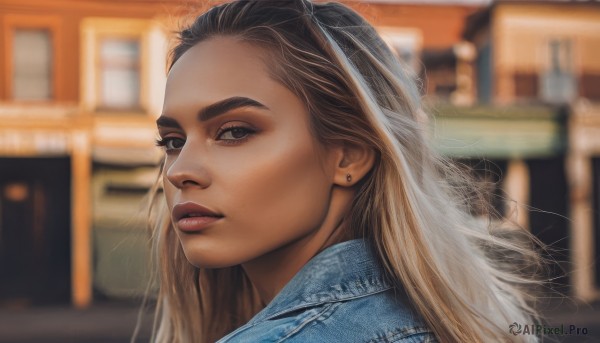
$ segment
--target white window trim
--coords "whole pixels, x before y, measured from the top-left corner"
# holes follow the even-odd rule
[[[377,27],[378,32],[395,54],[398,54],[393,46],[393,41],[399,41],[408,42],[412,45],[415,59],[410,66],[417,74],[420,70],[420,62],[423,43],[423,35],[420,29],[414,28],[392,27],[386,26]]]
[[[140,47],[140,107],[144,113],[160,113],[162,108],[164,89],[166,81],[165,70],[167,50],[167,38],[159,23],[155,21],[146,19],[96,18],[84,18],[81,25],[81,37],[80,96],[81,106],[84,111],[98,113],[114,114],[117,112],[98,110],[101,105],[100,90],[100,71],[98,67],[99,49],[101,40],[106,37],[129,39],[133,38],[139,39]],[[119,116],[129,112],[118,111]]]

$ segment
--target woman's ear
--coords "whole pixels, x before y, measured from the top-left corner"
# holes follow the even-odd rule
[[[342,186],[353,186],[369,172],[375,163],[375,152],[372,148],[362,145],[348,143],[337,148],[336,164],[333,183]]]

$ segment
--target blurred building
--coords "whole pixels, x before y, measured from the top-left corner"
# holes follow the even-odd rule
[[[596,233],[600,224],[598,197],[600,171],[597,157],[600,145],[597,135],[600,111],[600,60],[597,55],[600,44],[600,3],[596,1],[508,1],[499,1],[468,18],[464,38],[474,46],[476,53],[471,62],[471,78],[477,105],[442,115],[447,129],[454,131],[450,136],[475,145],[458,147],[459,154],[467,153],[474,148],[485,157],[492,158],[500,164],[504,174],[503,188],[510,197],[533,208],[506,206],[505,213],[523,226],[528,228],[545,243],[565,252],[550,254],[551,258],[562,260],[563,271],[554,270],[557,277],[566,272],[569,278],[561,277],[554,281],[570,286],[573,295],[586,300],[599,299],[600,274],[599,270],[600,238]]]
[[[170,34],[189,13],[197,13],[203,2],[148,0],[0,0],[0,152],[0,303],[70,302],[81,307],[100,297],[136,297],[144,291],[148,279],[147,238],[142,198],[155,179],[161,152],[152,145],[156,137],[154,121],[161,111]],[[435,138],[442,153],[469,163],[488,158],[504,176],[492,175],[501,190],[520,203],[571,217],[573,222],[499,202],[502,213],[533,232],[544,241],[571,250],[574,278],[561,282],[574,285],[574,293],[588,299],[598,296],[598,273],[592,266],[600,246],[593,233],[600,221],[591,215],[597,206],[598,155],[594,136],[600,66],[593,52],[598,48],[600,8],[591,2],[501,1],[491,5],[485,0],[439,1],[377,0],[344,2],[365,16],[420,79],[422,90],[437,115]]]
[[[168,17],[174,9],[156,1],[0,0],[0,7],[0,181],[0,303],[18,304],[60,302],[83,306],[89,304],[94,295],[131,296],[147,279],[145,248],[146,237],[141,199],[155,178],[155,167],[161,155],[153,146],[155,135],[155,119],[161,111],[166,63]]]
[[[596,1],[515,0],[479,1],[382,1],[347,2],[372,22],[419,77],[427,104],[436,116],[434,137],[440,152],[472,167],[491,188],[493,204],[499,215],[520,227],[528,229],[549,247],[543,257],[559,262],[548,271],[554,282],[554,288],[584,300],[600,299],[600,229],[600,167],[598,135],[600,88],[600,62],[596,50],[600,49],[600,3]]]
[[[559,262],[548,271],[558,290],[586,300],[598,299],[600,280],[600,238],[594,234],[600,224],[597,184],[600,163],[594,157],[594,119],[600,90],[599,59],[595,58],[600,36],[599,24],[600,4],[596,1],[511,0],[483,1],[389,1],[347,2],[374,24],[398,54],[418,75],[428,108],[436,115],[434,138],[441,153],[472,167],[490,189],[492,202],[499,215],[519,227],[528,229],[549,247],[543,256]]]

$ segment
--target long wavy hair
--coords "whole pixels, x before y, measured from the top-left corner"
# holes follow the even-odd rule
[[[373,245],[388,278],[408,294],[414,306],[441,342],[538,342],[535,335],[510,335],[508,326],[513,323],[536,323],[539,319],[528,296],[530,286],[540,283],[533,275],[540,261],[531,243],[538,241],[524,230],[506,231],[472,213],[487,201],[467,172],[434,150],[429,124],[433,122],[424,111],[415,77],[397,58],[371,25],[351,9],[340,3],[312,3],[306,0],[248,0],[230,2],[211,8],[179,33],[179,44],[172,50],[170,67],[191,47],[210,38],[228,36],[262,47],[268,60],[270,76],[289,89],[305,103],[309,112],[311,133],[324,146],[343,143],[365,145],[376,152],[375,165],[357,185],[350,212],[350,237],[367,239]],[[153,190],[151,217],[153,249],[158,268],[159,287],[152,342],[213,342],[245,323],[264,306],[241,266],[210,270],[194,267],[187,261],[173,228],[157,183]],[[519,231],[518,239],[511,238]]]

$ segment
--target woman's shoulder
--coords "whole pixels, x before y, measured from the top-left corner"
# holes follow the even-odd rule
[[[266,307],[247,323],[219,341],[219,343],[254,342],[413,342],[434,342],[433,335],[410,305],[411,303],[403,290],[398,286],[387,280],[374,252],[365,240],[351,240],[331,246],[310,260]]]
[[[386,342],[404,342],[408,343],[437,342],[433,333],[414,311],[409,308],[406,302],[394,294],[394,288],[389,290],[363,297],[352,299],[347,301],[324,304],[318,314],[313,314],[312,320],[306,323],[304,328],[286,338],[285,342],[367,342],[371,343]]]
[[[362,342],[366,343],[387,342],[421,343],[426,342],[437,342],[433,333],[406,304],[395,295],[393,288],[385,291],[367,296],[341,301],[328,302],[290,312],[256,323],[251,323],[240,328],[220,342],[234,343],[241,342],[301,342],[305,343],[318,342]]]

